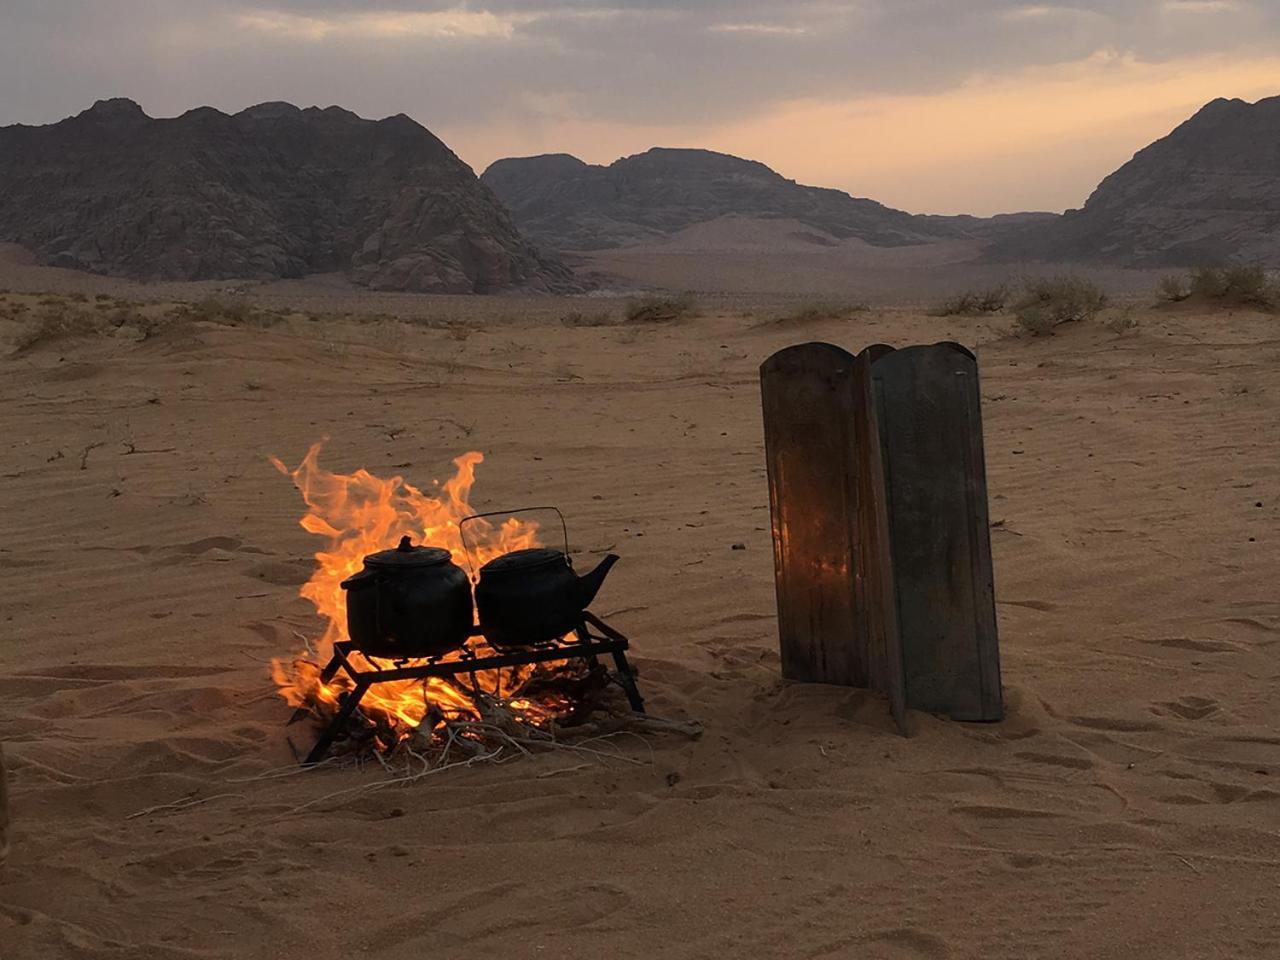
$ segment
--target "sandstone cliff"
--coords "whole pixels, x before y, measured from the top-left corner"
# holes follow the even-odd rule
[[[284,103],[261,104],[231,116],[206,106],[171,119],[151,119],[133,101],[105,100],[76,116],[50,125],[0,127],[0,240],[20,243],[51,264],[146,279],[272,278],[341,271],[355,282],[375,289],[433,292],[493,292],[511,288],[564,289],[574,286],[568,269],[539,253],[518,231],[500,202],[440,140],[404,114],[373,122],[337,107],[300,109]]]

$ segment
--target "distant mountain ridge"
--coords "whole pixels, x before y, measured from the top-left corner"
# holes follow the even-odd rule
[[[427,130],[403,114],[372,122],[338,107],[301,109],[286,103],[262,103],[232,115],[204,106],[170,119],[152,119],[133,101],[111,98],[57,124],[0,127],[0,238],[31,248],[45,263],[143,279],[275,278],[337,271],[373,289],[433,292],[490,292],[513,288],[572,289],[576,285],[568,268],[540,254],[518,231],[506,210],[465,164]]]
[[[1169,134],[1139,151],[1133,158],[1102,181],[1080,210],[1068,211],[1061,219],[1010,235],[991,249],[992,256],[1111,263],[1133,266],[1184,266],[1233,260],[1280,264],[1280,96],[1251,103],[1237,99],[1214,99]]]
[[[820,229],[839,240],[856,238],[877,246],[901,246],[950,239],[985,237],[1012,224],[1053,215],[1015,215],[1004,222],[976,218],[914,215],[833,189],[800,185],[761,163],[702,149],[654,148],[605,166],[588,164],[568,154],[501,159],[486,168],[480,179],[507,205],[521,231],[549,249],[565,251],[602,249],[659,241],[687,227],[728,215],[793,220]]]
[[[962,239],[982,241],[987,261],[1089,263],[1136,267],[1179,266],[1235,260],[1280,264],[1280,96],[1252,102],[1215,99],[1165,137],[1149,145],[1101,182],[1082,208],[1062,214],[1028,213],[989,217],[913,215],[835,190],[797,184],[758,162],[703,150],[655,148],[601,167],[565,154],[498,160],[480,177],[509,208],[520,230],[550,250],[583,251],[661,243],[688,227],[726,217],[795,220],[840,241],[854,237],[874,246],[889,247]]]

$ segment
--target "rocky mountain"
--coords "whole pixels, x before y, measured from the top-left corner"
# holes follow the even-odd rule
[[[231,116],[205,106],[171,119],[151,119],[132,101],[113,98],[53,125],[0,127],[0,239],[25,245],[46,263],[144,279],[272,278],[341,271],[353,281],[376,289],[433,292],[492,292],[510,288],[561,289],[574,286],[569,269],[542,255],[518,231],[506,210],[463,162],[427,130],[403,114],[372,122],[338,107],[301,109],[286,103],[265,103]]]
[[[1251,103],[1240,100],[1215,99],[1165,137],[1149,145],[1101,182],[1082,209],[1068,211],[1062,218],[1012,234],[992,249],[994,256],[1117,263],[1134,266],[1185,266],[1231,260],[1280,263],[1280,96]]]
[[[566,153],[495,161],[480,177],[509,208],[522,232],[547,248],[565,251],[602,249],[658,241],[692,225],[727,216],[790,219],[818,229],[839,240],[857,238],[878,246],[898,246],[986,235],[1002,225],[970,217],[930,217],[913,215],[835,190],[801,185],[776,173],[765,164],[707,150],[655,148],[605,166],[588,164]]]

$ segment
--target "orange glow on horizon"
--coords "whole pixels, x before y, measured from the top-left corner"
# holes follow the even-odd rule
[[[784,102],[745,120],[694,129],[687,126],[637,126],[576,118],[570,100],[541,98],[518,103],[506,124],[441,129],[441,134],[479,172],[495,158],[565,151],[591,163],[603,163],[656,146],[704,147],[764,162],[784,176],[815,186],[834,187],[913,212],[990,214],[1023,210],[1057,210],[1081,205],[1098,182],[1148,143],[1163,136],[1209,101],[1220,96],[1253,99],[1280,93],[1280,56],[1245,59],[1215,56],[1150,63],[1105,51],[1082,61],[971,79],[960,87],[934,94],[881,96],[842,100],[807,99]]]

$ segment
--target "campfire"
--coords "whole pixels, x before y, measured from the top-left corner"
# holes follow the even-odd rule
[[[618,669],[617,679],[636,712],[644,709],[624,655],[627,640],[585,609],[616,557],[609,557],[586,578],[573,574],[567,553],[543,547],[541,523],[515,515],[476,515],[469,500],[482,453],[468,452],[454,459],[455,475],[424,493],[399,476],[382,479],[363,469],[347,475],[330,472],[319,465],[320,444],[315,444],[295,470],[273,458],[274,466],[294,481],[308,509],[300,525],[324,541],[313,575],[299,590],[326,623],[322,634],[313,641],[299,635],[304,649],[272,663],[272,678],[298,719],[309,714],[327,726],[306,762],[318,762],[332,746],[386,753],[403,746],[417,755],[456,748],[473,755],[496,737],[511,745],[554,737],[557,725],[572,723],[594,705],[611,678],[597,657],[611,654]],[[475,578],[477,619],[473,613],[471,580]]]

